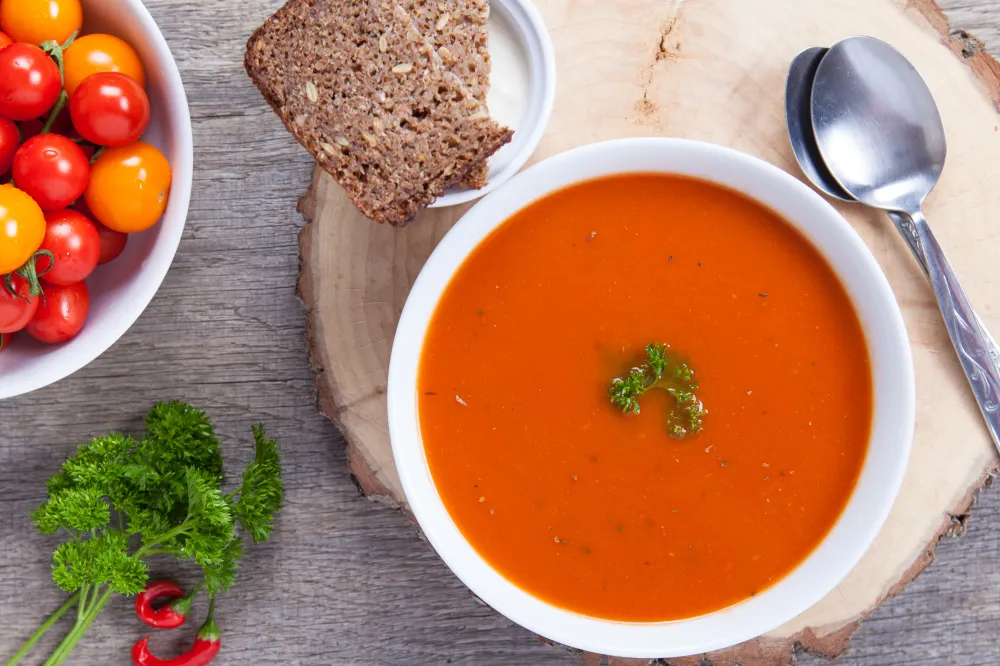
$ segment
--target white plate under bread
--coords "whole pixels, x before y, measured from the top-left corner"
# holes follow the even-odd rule
[[[551,39],[539,13],[529,0],[490,0],[489,35],[489,49],[491,64],[490,87],[487,100],[490,115],[500,123],[514,130],[513,140],[490,157],[487,184],[481,189],[451,188],[431,204],[431,208],[453,206],[474,200],[495,189],[514,175],[528,160],[540,141],[551,115],[555,93],[555,57]]]

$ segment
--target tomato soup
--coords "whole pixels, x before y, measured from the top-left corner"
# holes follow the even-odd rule
[[[865,338],[847,293],[818,251],[780,216],[740,194],[711,183],[671,175],[631,174],[588,181],[548,195],[514,215],[480,244],[455,274],[436,308],[423,347],[418,381],[420,430],[434,483],[453,520],[478,553],[512,583],[545,601],[585,615],[625,621],[659,621],[692,617],[730,606],[763,591],[794,569],[823,539],[844,509],[865,460],[872,419],[872,380]],[[667,344],[693,368],[706,413],[701,431],[682,439],[671,438],[665,421],[672,396],[653,389],[641,397],[641,413],[626,416],[609,401],[609,384],[642,360],[649,342]]]

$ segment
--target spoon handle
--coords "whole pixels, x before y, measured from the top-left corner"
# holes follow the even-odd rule
[[[955,274],[921,212],[909,213],[926,264],[928,275],[938,301],[947,330],[972,388],[995,445],[1000,450],[1000,371],[990,357],[990,350],[983,330],[978,323],[970,303]]]
[[[928,275],[928,267],[920,248],[920,242],[915,228],[908,217],[904,214],[888,211],[888,215],[897,229],[903,237],[925,275]],[[973,310],[973,315],[983,335],[990,360],[1000,373],[1000,348],[977,314]]]

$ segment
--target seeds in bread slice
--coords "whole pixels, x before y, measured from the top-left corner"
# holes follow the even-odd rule
[[[417,28],[433,46],[445,65],[459,77],[477,100],[486,107],[489,87],[491,62],[488,50],[488,30],[489,8],[488,0],[399,0],[399,4],[412,18]],[[488,164],[480,168],[470,171],[461,184],[469,188],[478,189],[485,186],[488,174]]]
[[[512,132],[490,119],[484,107],[456,75],[447,70],[431,44],[419,33],[409,15],[393,0],[291,0],[249,38],[245,60],[246,70],[289,130],[339,183],[360,211],[373,220],[400,226],[472,170],[481,167],[490,155],[510,140]]]

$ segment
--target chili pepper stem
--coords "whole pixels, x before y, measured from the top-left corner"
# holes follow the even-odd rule
[[[38,640],[69,610],[79,601],[79,593],[76,593],[68,598],[66,602],[46,620],[39,628],[24,644],[12,658],[7,662],[7,666],[12,666],[18,662],[27,654]]]
[[[210,602],[207,617],[204,623],[199,629],[197,633],[197,638],[207,641],[220,641],[221,632],[214,621],[214,611],[215,597],[210,597]]]
[[[173,610],[186,616],[189,614],[194,600],[204,583],[204,578],[186,595],[181,598],[169,603],[169,605]]]
[[[69,656],[73,649],[110,599],[113,594],[113,590],[109,586],[100,597],[96,597],[97,589],[93,590],[95,599],[80,621],[76,623],[70,632],[59,645],[54,653],[44,662],[44,666],[56,666],[63,663]]]

